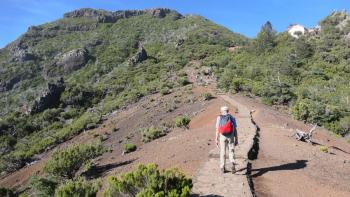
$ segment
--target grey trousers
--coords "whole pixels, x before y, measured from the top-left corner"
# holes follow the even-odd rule
[[[226,159],[226,151],[228,148],[228,153],[229,161],[231,164],[232,166],[235,162],[234,147],[234,133],[233,133],[229,136],[227,136],[227,137],[221,134],[220,135],[219,139],[220,149],[220,168],[224,168],[225,167]]]

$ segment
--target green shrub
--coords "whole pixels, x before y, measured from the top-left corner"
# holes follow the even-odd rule
[[[43,197],[54,196],[55,190],[58,185],[59,185],[59,181],[52,177],[43,177],[35,176],[31,178],[30,183],[32,190],[34,190],[35,196],[39,197]]]
[[[64,110],[60,108],[55,109],[57,108],[51,108],[53,109],[48,109],[43,112],[42,115],[43,116],[43,120],[51,122],[56,121],[57,121],[60,116],[59,117],[60,113]]]
[[[274,81],[276,82],[271,82],[267,84],[266,85],[262,92],[262,96],[272,102],[272,104],[288,104],[295,96],[291,89],[290,85],[289,85],[285,83],[281,83]]]
[[[100,143],[96,144],[73,145],[63,150],[57,150],[53,153],[48,161],[44,167],[44,171],[53,175],[69,178],[73,178],[77,170],[84,164],[88,162],[92,159],[104,153],[105,150]]]
[[[69,84],[65,89],[61,97],[61,101],[65,104],[74,106],[78,108],[81,107],[89,107],[92,105],[97,103],[97,101],[101,99],[103,94],[100,90],[98,90],[90,85],[82,84],[77,83],[79,84],[75,84],[72,86]]]
[[[171,89],[167,88],[169,87],[165,87],[160,90],[160,94],[163,95],[163,96],[171,93]]]
[[[321,152],[328,153],[328,147],[326,146],[321,146],[320,149]]]
[[[85,113],[75,120],[70,125],[59,130],[56,134],[57,139],[62,142],[73,136],[77,135],[78,134],[90,124],[95,124],[99,122],[101,117],[101,115],[97,113],[87,112],[85,112]]]
[[[69,180],[65,183],[61,185],[56,189],[55,193],[55,197],[95,197],[98,190],[100,186],[100,182],[98,181],[86,181],[80,178],[80,179],[73,181],[74,180]]]
[[[61,112],[60,115],[62,117],[65,119],[69,119],[77,117],[79,115],[79,111],[75,108],[71,108],[66,111]]]
[[[15,145],[17,141],[15,137],[10,135],[3,135],[5,136],[0,136],[0,155],[1,155],[11,150]]]
[[[182,77],[186,77],[187,75],[188,74],[184,71],[180,71],[178,74],[178,76]]]
[[[177,81],[179,85],[184,86],[190,84],[190,83],[187,78],[188,77],[179,77]]]
[[[124,153],[129,153],[135,151],[136,151],[137,147],[135,144],[130,143],[126,143],[125,145],[124,143]]]
[[[180,116],[178,117],[177,117],[175,121],[175,125],[178,127],[188,127],[189,124],[191,120],[188,116]]]
[[[211,100],[213,97],[211,93],[204,93],[200,96],[202,96],[204,100]]]
[[[5,197],[15,197],[16,196],[14,192],[10,189],[5,188],[1,187],[0,188],[0,196]]]
[[[121,196],[152,196],[159,197],[163,196],[184,197],[190,197],[190,190],[192,187],[192,180],[185,177],[185,175],[176,169],[171,169],[159,171],[156,164],[150,164],[148,165],[139,165],[136,170],[122,175],[118,178],[112,176],[108,178],[108,184],[107,188],[104,192],[104,197]]]
[[[340,135],[345,136],[349,134],[350,134],[350,116],[346,116],[346,117],[341,118],[338,123],[337,125],[339,125],[337,129],[336,128],[335,132]]]
[[[151,127],[143,129],[141,132],[142,136],[142,141],[146,143],[161,137],[167,134],[168,130],[166,127],[157,127],[151,126]]]

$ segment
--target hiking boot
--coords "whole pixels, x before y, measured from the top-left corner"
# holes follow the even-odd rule
[[[235,174],[236,172],[235,164],[233,164],[231,170],[232,174]]]
[[[224,175],[225,171],[225,168],[220,168],[222,174],[223,173]]]

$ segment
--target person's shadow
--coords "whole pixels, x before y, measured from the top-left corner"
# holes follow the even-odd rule
[[[270,171],[290,170],[295,170],[305,168],[307,165],[308,160],[296,160],[296,162],[284,164],[277,166],[267,167],[265,168],[251,169],[251,177],[258,177]],[[257,172],[255,173],[253,175],[253,172]]]

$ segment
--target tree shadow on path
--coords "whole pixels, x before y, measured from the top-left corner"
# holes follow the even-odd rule
[[[258,177],[270,171],[274,171],[289,170],[295,170],[305,168],[307,165],[308,160],[296,160],[296,162],[284,164],[277,166],[268,167],[264,168],[255,169],[251,169],[251,172],[256,172],[256,173],[251,175],[251,177]]]

